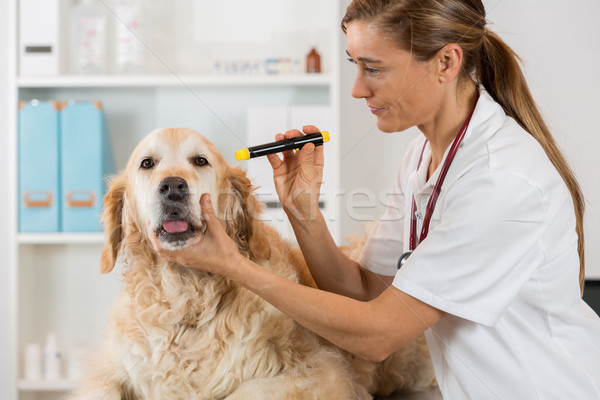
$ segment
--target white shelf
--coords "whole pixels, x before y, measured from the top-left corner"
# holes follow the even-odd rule
[[[47,381],[41,380],[37,381],[23,380],[19,380],[18,385],[18,389],[22,391],[66,391],[75,389],[77,386],[75,381],[64,379],[53,381]]]
[[[73,75],[39,76],[21,77],[17,78],[17,85],[21,88],[28,88],[89,87],[156,87],[191,86],[329,86],[332,82],[332,76],[328,74],[301,74],[279,75],[173,75]]]
[[[103,244],[105,241],[105,235],[102,233],[19,233],[17,237],[19,244]]]

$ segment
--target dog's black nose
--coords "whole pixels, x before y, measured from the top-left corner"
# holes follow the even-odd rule
[[[189,194],[189,190],[187,182],[183,178],[177,177],[167,177],[160,183],[159,187],[159,191],[162,197],[169,200],[174,201],[179,201],[183,200],[187,198]]]

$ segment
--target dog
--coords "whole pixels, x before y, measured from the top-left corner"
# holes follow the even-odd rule
[[[242,169],[230,167],[215,146],[203,136],[189,129],[158,129],[144,138],[134,150],[124,171],[112,179],[104,201],[102,220],[107,238],[101,257],[101,273],[110,273],[117,262],[122,263],[124,287],[114,307],[105,331],[105,343],[89,362],[90,368],[84,375],[81,385],[69,398],[82,400],[155,399],[184,399],[271,400],[284,399],[355,400],[372,399],[372,395],[386,395],[397,390],[421,389],[434,383],[433,370],[422,336],[380,364],[368,362],[338,348],[301,326],[259,297],[224,277],[186,268],[159,258],[148,239],[155,233],[164,245],[173,249],[189,245],[200,238],[204,228],[199,203],[202,193],[210,193],[215,212],[242,254],[262,266],[292,281],[316,287],[300,251],[281,238],[278,232],[260,220],[261,203],[253,193],[252,185]]]

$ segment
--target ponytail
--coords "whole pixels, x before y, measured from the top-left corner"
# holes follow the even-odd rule
[[[538,141],[564,181],[572,197],[575,212],[580,264],[579,281],[582,295],[585,278],[584,237],[583,225],[584,199],[579,185],[572,171],[558,147],[540,113],[534,101],[519,64],[520,60],[513,50],[495,34],[486,29],[485,9],[481,0],[352,0],[341,23],[344,33],[350,21],[359,20],[369,22],[402,48],[408,50],[420,61],[431,60],[446,44],[453,43],[460,45],[463,51],[463,73],[461,77],[463,81],[471,80],[484,87],[496,102],[501,105],[505,112]]]
[[[519,64],[520,59],[510,47],[494,33],[485,29],[481,49],[480,62],[476,69],[476,78],[497,103],[499,103],[507,114],[517,121],[517,123],[538,141],[566,184],[573,201],[576,219],[576,230],[578,237],[578,250],[580,262],[579,281],[582,295],[585,281],[585,267],[583,218],[585,205],[582,191],[572,170],[557,145],[539,111],[534,101]]]

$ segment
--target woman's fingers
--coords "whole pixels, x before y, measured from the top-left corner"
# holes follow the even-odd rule
[[[210,197],[209,193],[204,193],[201,197],[200,203],[201,207],[201,214],[206,224],[206,229],[211,232],[213,230],[221,227],[217,217],[215,216],[214,211]]]
[[[317,133],[321,131],[315,126],[313,125],[306,125],[302,127],[302,131],[306,134],[308,134]]]
[[[301,150],[299,155],[301,168],[301,177],[305,182],[306,184],[310,184],[312,180],[314,173],[314,157],[315,145],[311,143],[307,143]]]
[[[284,136],[286,139],[290,139],[295,137],[302,136],[303,134],[303,133],[296,129],[292,129],[285,132]]]
[[[282,164],[283,162],[276,153],[272,153],[274,154],[267,154],[266,156],[268,160],[271,165],[272,169],[275,170],[279,168]]]

